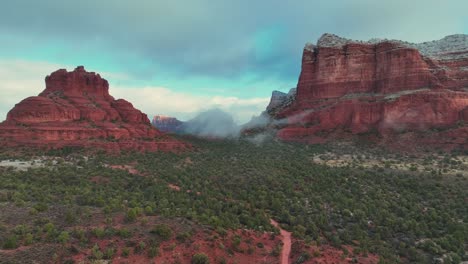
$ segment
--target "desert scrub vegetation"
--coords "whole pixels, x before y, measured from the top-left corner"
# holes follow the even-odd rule
[[[465,250],[468,238],[467,178],[463,175],[442,175],[439,170],[464,167],[459,155],[436,161],[439,167],[436,171],[420,169],[424,164],[433,166],[434,158],[407,160],[396,155],[389,157],[384,153],[375,152],[362,154],[354,149],[342,151],[351,155],[350,165],[330,166],[323,162],[314,162],[314,156],[328,162],[332,157],[327,146],[309,146],[271,142],[255,145],[245,141],[215,141],[187,138],[194,146],[194,151],[182,153],[125,153],[118,155],[96,154],[85,159],[78,157],[71,150],[55,151],[51,154],[68,161],[59,164],[23,171],[1,168],[0,195],[2,212],[19,212],[14,218],[31,217],[35,220],[16,233],[12,227],[14,221],[3,213],[0,217],[0,239],[0,244],[5,250],[28,244],[53,243],[62,244],[77,240],[89,243],[89,239],[116,236],[130,240],[133,230],[124,228],[117,230],[101,227],[92,230],[70,231],[73,227],[90,221],[98,213],[104,215],[122,214],[127,224],[145,222],[146,217],[153,215],[166,218],[181,218],[220,230],[245,228],[265,232],[278,232],[270,224],[270,218],[274,218],[297,239],[318,244],[326,243],[339,248],[345,245],[352,245],[358,253],[374,253],[391,262],[402,261],[426,263],[445,256],[455,260],[466,258]],[[157,243],[173,238],[185,242],[191,233],[175,231],[165,224],[147,227]],[[159,251],[155,244],[146,243],[127,246],[133,250],[155,256]],[[96,259],[117,255],[99,248],[92,248]],[[113,169],[107,166],[131,164],[138,172],[133,174],[125,170]],[[371,156],[381,162],[381,166],[361,166]],[[406,170],[400,169],[398,164],[404,161],[408,165]],[[232,241],[234,252],[238,241]],[[125,250],[120,255],[129,255]]]

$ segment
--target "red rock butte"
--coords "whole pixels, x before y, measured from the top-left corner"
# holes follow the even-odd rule
[[[383,142],[415,145],[417,143],[452,148],[457,147],[468,148],[468,35],[451,35],[437,41],[416,44],[393,40],[372,40],[365,42],[346,39],[330,34],[324,34],[315,45],[306,43],[302,58],[302,68],[297,87],[293,94],[274,95],[271,104],[267,109],[267,114],[273,120],[269,125],[278,129],[277,136],[285,140],[312,142],[323,142],[351,135],[375,135]],[[284,103],[278,102],[279,98],[283,98]]]
[[[132,104],[122,99],[115,100],[109,93],[109,83],[98,74],[86,71],[82,65],[71,72],[61,68],[45,78],[46,88],[39,95],[26,98],[9,111],[6,121],[0,124],[0,146],[15,147],[19,146],[34,147],[59,148],[69,146],[104,149],[110,151],[130,150],[147,151],[175,151],[185,149],[187,145],[172,138],[153,128],[146,114],[134,108]]]

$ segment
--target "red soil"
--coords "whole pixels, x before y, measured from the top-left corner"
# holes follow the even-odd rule
[[[371,264],[375,264],[379,262],[379,257],[374,254],[367,254],[366,256],[361,254],[354,254],[354,249],[350,246],[343,246],[343,248],[346,248],[348,252],[347,256],[344,255],[344,250],[340,249],[327,245],[323,245],[321,246],[312,246],[305,250],[310,253],[314,257],[303,263],[308,264],[329,264],[350,263]]]
[[[272,219],[270,219],[271,224],[280,230],[280,233],[282,237],[281,239],[283,243],[283,245],[281,255],[281,264],[288,264],[289,262],[290,255],[292,242],[291,241],[291,232],[289,232],[281,228],[277,222]]]
[[[129,173],[134,175],[138,175],[142,176],[142,174],[137,170],[132,166],[134,165],[109,165],[110,168],[124,170],[128,171]]]
[[[113,169],[125,170],[131,174],[136,175],[144,176],[144,174],[143,174],[136,169],[135,170],[134,165],[109,165],[108,167],[112,168]],[[103,179],[98,176],[94,177],[90,180],[92,181],[99,184],[100,183],[105,183],[105,180],[107,179]],[[175,191],[179,191],[181,190],[180,186],[174,185],[176,184],[170,184],[169,182],[168,187],[169,188]],[[185,192],[190,193],[192,192],[192,190],[188,190]],[[201,195],[201,193],[200,192],[196,192],[197,195]]]
[[[218,263],[224,259],[229,263],[278,263],[278,258],[270,253],[280,242],[279,237],[275,236],[271,233],[265,233],[248,230],[228,230],[224,235],[210,229],[204,228],[190,223],[178,224],[174,221],[169,222],[158,217],[154,216],[146,216],[144,223],[140,221],[132,224],[124,223],[122,217],[115,217],[113,227],[120,228],[124,225],[128,230],[132,230],[132,236],[126,239],[116,236],[100,239],[93,237],[85,248],[81,248],[80,252],[72,257],[76,263],[86,263],[92,255],[92,250],[93,245],[97,244],[102,252],[111,247],[116,250],[111,263],[190,263],[193,255],[197,253],[202,253],[208,256],[211,263]],[[155,235],[148,232],[154,225],[160,223],[168,224],[174,232],[170,240],[161,242],[157,247],[159,248],[157,256],[152,258],[148,256],[148,251],[150,247],[148,240]],[[140,252],[133,251],[136,246],[129,246],[128,241],[132,241],[137,246],[141,241],[146,243],[145,249]],[[175,239],[176,235],[187,231],[191,229],[192,235],[184,241]],[[129,247],[130,251],[127,257],[122,256],[122,252],[125,247]],[[72,241],[73,245],[79,248],[79,242]],[[240,239],[240,243],[235,245],[236,238]]]
[[[173,190],[178,191],[180,191],[180,187],[176,185],[172,184],[168,184],[168,187]]]

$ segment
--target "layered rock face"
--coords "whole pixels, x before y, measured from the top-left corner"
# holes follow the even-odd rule
[[[373,40],[366,42],[349,40],[325,33],[319,40],[317,45],[307,44],[303,51],[302,68],[297,87],[297,92],[293,101],[275,100],[274,107],[267,108],[268,115],[274,120],[270,125],[278,129],[277,135],[282,139],[321,142],[336,138],[354,134],[373,134],[380,138],[382,142],[386,141],[405,144],[404,139],[410,142],[425,142],[453,147],[460,146],[468,148],[467,134],[468,92],[468,35],[453,35],[437,41],[417,44],[391,40]]]
[[[183,122],[174,117],[165,116],[161,115],[157,115],[153,117],[152,121],[152,125],[162,132],[168,132],[175,133],[180,132]]]
[[[46,77],[46,89],[37,96],[26,98],[15,106],[7,115],[7,120],[0,124],[0,145],[7,146],[26,146],[56,148],[67,146],[90,147],[96,147],[112,151],[127,150],[136,150],[147,151],[184,149],[186,145],[167,136],[152,127],[149,120],[145,114],[134,108],[132,104],[122,99],[115,100],[109,93],[109,83],[99,75],[93,72],[86,72],[83,66],[79,66],[73,72],[68,72],[64,69],[59,70]]]

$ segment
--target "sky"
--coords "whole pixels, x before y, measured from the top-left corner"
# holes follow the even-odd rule
[[[4,120],[8,111],[22,99],[39,94],[45,88],[44,77],[59,68],[71,70],[82,64],[87,70],[97,72],[109,81],[111,96],[128,100],[150,117],[157,114],[173,116],[186,120],[207,109],[218,107],[232,114],[236,122],[244,123],[265,109],[273,90],[287,91],[296,86],[299,74],[302,50],[306,42],[315,42],[324,33],[332,33],[348,38],[363,40],[374,38],[400,39],[412,42],[422,42],[438,39],[451,34],[468,34],[468,0],[380,0],[290,0],[247,0],[227,1],[205,0],[176,1],[172,0],[82,0],[78,1],[60,0],[17,0],[2,2],[0,10],[0,120]]]

